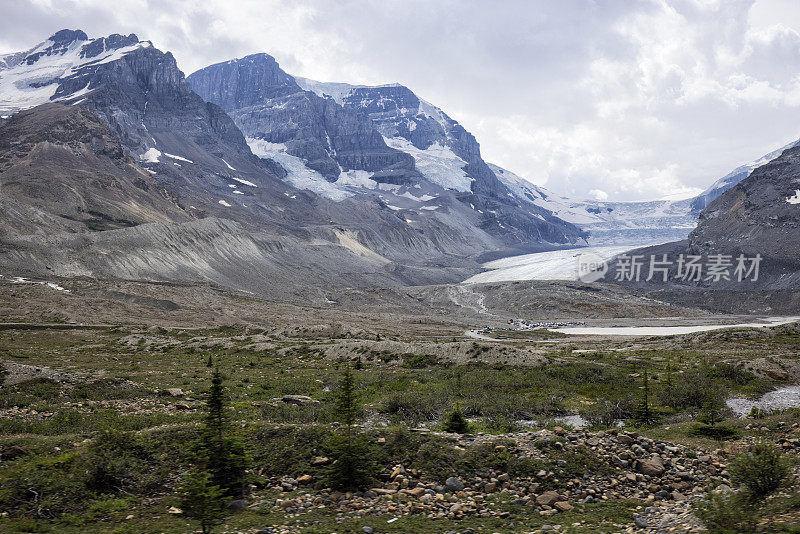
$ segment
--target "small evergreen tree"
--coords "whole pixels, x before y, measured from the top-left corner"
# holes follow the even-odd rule
[[[188,517],[199,521],[203,534],[208,534],[212,532],[213,527],[221,523],[226,514],[226,501],[225,492],[217,485],[213,483],[214,476],[206,468],[207,458],[198,460],[198,464],[190,469],[180,490],[181,500],[180,505],[184,514]]]
[[[213,358],[211,354],[209,354],[208,359],[206,365],[208,368],[212,368],[214,365]]]
[[[205,408],[206,413],[200,432],[200,436],[194,447],[197,459],[203,458],[207,470],[212,476],[213,484],[218,486],[227,494],[233,496],[241,495],[244,489],[245,471],[248,461],[243,442],[230,424],[226,412],[226,402],[222,375],[217,367],[212,376],[211,387],[207,396]],[[200,460],[195,460],[196,465]]]
[[[441,428],[446,432],[450,432],[464,434],[469,432],[469,424],[462,412],[459,403],[457,402],[452,410],[447,414]]]
[[[331,436],[328,445],[329,454],[336,460],[325,470],[325,476],[329,485],[333,488],[344,490],[357,490],[367,487],[372,481],[376,469],[373,449],[364,437],[358,435],[356,425],[359,409],[353,375],[350,368],[346,365],[339,386],[339,390],[336,402],[336,412],[342,426],[342,432]]]
[[[672,364],[671,362],[671,358],[668,358],[666,370],[666,381],[665,379],[667,389],[671,389],[673,384],[672,378],[673,372]]]
[[[651,425],[657,423],[657,416],[651,408],[650,401],[650,391],[647,367],[643,371],[642,399],[637,404],[634,409],[634,420],[637,424],[646,425]]]
[[[9,374],[9,372],[7,368],[3,362],[0,362],[0,386],[2,386],[7,378]]]
[[[364,367],[361,356],[359,355],[356,360],[356,361],[354,365],[354,369],[359,370],[363,369]]]
[[[713,427],[718,423],[723,420],[723,416],[725,408],[725,404],[719,396],[711,395],[703,405],[698,420],[709,425],[709,426]]]

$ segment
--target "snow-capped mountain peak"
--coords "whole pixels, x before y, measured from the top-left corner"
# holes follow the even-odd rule
[[[58,90],[62,82],[74,76],[83,70],[116,60],[137,49],[152,46],[148,41],[141,42],[135,34],[124,36],[118,34],[91,40],[82,30],[61,30],[45,41],[26,51],[8,54],[0,56],[0,114],[6,115],[52,101],[73,101],[92,90],[89,86],[66,94]]]

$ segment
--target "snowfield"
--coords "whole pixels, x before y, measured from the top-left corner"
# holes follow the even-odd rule
[[[463,170],[467,163],[459,157],[449,148],[436,143],[424,150],[416,148],[410,141],[402,137],[384,138],[388,146],[410,154],[414,158],[416,169],[430,181],[446,189],[450,189],[462,192],[471,192],[472,179]]]
[[[287,172],[285,181],[294,187],[301,190],[308,190],[334,201],[340,201],[355,195],[347,187],[353,178],[348,177],[343,185],[329,182],[318,172],[307,167],[302,159],[287,153],[285,144],[268,142],[262,139],[248,138],[246,140],[254,155],[264,159],[271,159],[281,165]]]

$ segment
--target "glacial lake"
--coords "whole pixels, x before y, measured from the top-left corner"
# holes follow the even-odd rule
[[[768,317],[755,322],[732,324],[715,324],[668,326],[624,326],[594,327],[588,326],[557,328],[554,331],[575,335],[607,335],[630,336],[667,336],[709,331],[732,328],[760,328],[780,325],[800,321],[800,317]]]

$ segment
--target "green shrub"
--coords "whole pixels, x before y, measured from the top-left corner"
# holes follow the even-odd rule
[[[213,483],[214,476],[201,465],[192,468],[187,475],[185,481],[180,489],[180,506],[186,516],[199,521],[203,534],[211,533],[214,526],[220,524],[226,515],[226,499],[224,490]],[[200,459],[199,464],[205,463]]]
[[[326,454],[336,460],[324,469],[323,474],[328,485],[332,488],[346,491],[351,490],[360,490],[371,486],[374,482],[378,469],[376,461],[376,452],[374,448],[364,436],[351,436],[332,434],[325,447]]]
[[[243,442],[238,434],[230,423],[227,411],[227,400],[223,385],[223,379],[219,369],[215,369],[212,377],[211,386],[206,400],[204,421],[200,431],[200,436],[193,446],[196,465],[201,459],[205,464],[204,468],[212,475],[214,485],[219,486],[223,491],[232,496],[237,496],[243,494],[245,479],[245,471],[249,462]]]
[[[77,457],[77,453],[67,453],[52,457],[31,457],[15,462],[13,466],[3,471],[3,482],[0,488],[0,509],[13,512],[12,515],[30,517],[51,517],[79,509],[91,496],[80,479],[74,473],[73,467]]]
[[[755,446],[753,451],[744,454],[735,459],[729,467],[732,481],[745,487],[749,496],[754,500],[761,499],[775,491],[788,480],[790,470],[787,462],[775,446],[766,442],[761,442]]]
[[[592,425],[610,427],[618,421],[633,418],[635,403],[632,396],[616,400],[601,399],[581,411],[581,415],[591,423]]]
[[[77,399],[96,400],[122,399],[139,397],[145,395],[146,391],[142,388],[123,380],[109,378],[105,378],[77,386],[70,393],[70,397]]]
[[[465,418],[458,404],[456,404],[451,412],[449,412],[442,424],[442,431],[463,434],[468,433],[470,429],[470,425]]]
[[[516,432],[520,430],[520,428],[515,421],[502,417],[493,417],[491,418],[481,419],[481,420],[471,425],[473,432],[483,432],[489,434],[506,434]]]
[[[346,490],[356,490],[363,489],[371,484],[377,470],[374,450],[365,437],[359,435],[358,430],[355,424],[360,411],[353,374],[348,366],[344,370],[339,385],[336,401],[336,411],[342,426],[342,434],[330,436],[326,446],[327,452],[335,460],[325,471],[325,477],[331,488]]]
[[[413,391],[393,392],[378,408],[381,413],[397,416],[404,421],[414,424],[424,421],[429,421],[436,418],[436,416],[443,408],[442,401]]]
[[[421,354],[409,354],[404,356],[402,366],[407,368],[420,369],[438,364],[438,359],[435,355]]]
[[[726,494],[709,494],[707,500],[698,510],[698,514],[708,529],[713,534],[736,534],[748,532],[754,532],[758,521],[758,510],[741,494],[730,492]]]
[[[698,423],[693,425],[688,429],[687,434],[690,436],[706,437],[721,441],[735,439],[739,437],[740,433],[738,429],[734,427],[726,425],[713,425]]]
[[[147,468],[147,452],[134,434],[112,430],[108,430],[100,433],[81,453],[77,465],[77,472],[81,477],[86,488],[91,491],[104,494],[113,494],[125,491],[135,485],[136,481]]]
[[[708,400],[710,396],[718,396],[719,386],[714,383],[704,372],[697,370],[688,371],[674,377],[672,386],[661,390],[658,396],[661,404],[677,410],[683,410],[691,408],[701,409]]]
[[[716,378],[728,381],[740,385],[745,385],[750,383],[757,379],[755,375],[739,366],[737,366],[724,362],[719,362],[708,368],[706,372],[706,375],[711,378]]]

